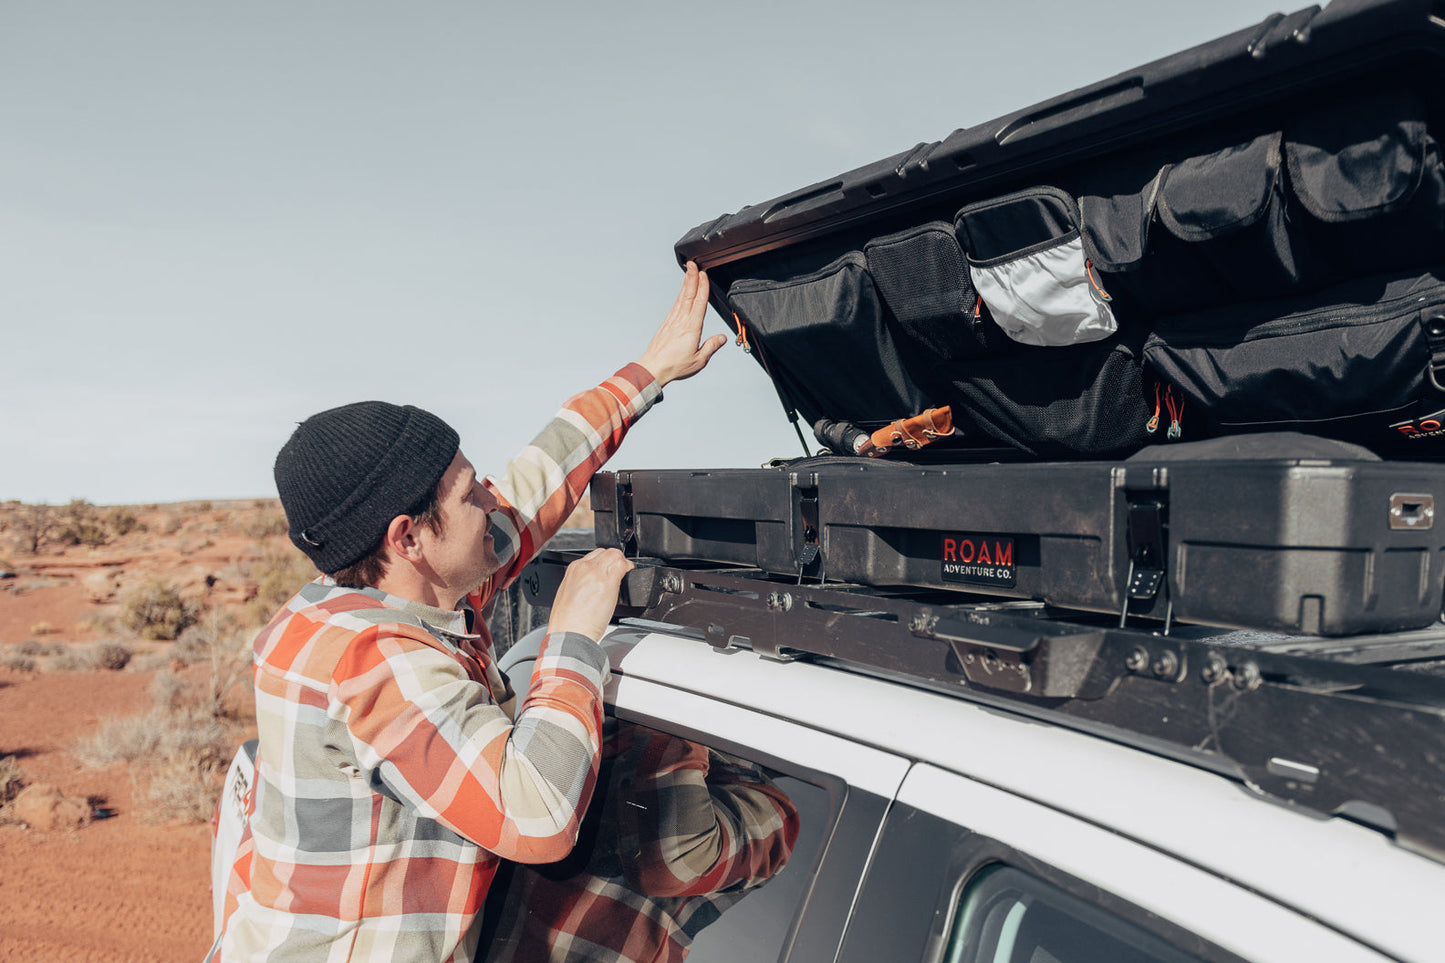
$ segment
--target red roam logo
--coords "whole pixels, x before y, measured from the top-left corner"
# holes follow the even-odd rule
[[[1014,542],[1012,538],[991,535],[962,534],[943,536],[941,544],[942,581],[1010,587],[1015,584]]]
[[[1433,414],[1414,419],[1414,420],[1391,425],[1390,427],[1410,439],[1437,438],[1445,434],[1445,411],[1440,411]]]

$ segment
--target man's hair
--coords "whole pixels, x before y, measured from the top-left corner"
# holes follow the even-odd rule
[[[384,535],[360,560],[333,573],[328,573],[338,585],[352,588],[375,587],[385,576],[388,562]],[[442,524],[440,505],[440,480],[422,499],[402,514],[410,516],[415,524],[425,526],[435,534],[442,534]]]

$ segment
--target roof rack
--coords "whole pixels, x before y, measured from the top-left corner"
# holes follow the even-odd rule
[[[703,568],[639,558],[622,586],[618,615],[625,621],[664,623],[719,648],[744,647],[771,658],[821,661],[993,705],[1091,733],[1226,775],[1259,793],[1320,813],[1341,816],[1385,832],[1405,847],[1445,862],[1445,628],[1331,639],[1176,625],[1169,636],[1117,625],[1117,619],[1024,601],[980,600],[943,592],[886,590],[846,584],[802,585],[755,570]],[[546,551],[523,572],[522,589],[533,605],[549,606],[566,565],[580,553]]]

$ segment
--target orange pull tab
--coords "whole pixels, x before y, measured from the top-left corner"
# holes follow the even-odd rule
[[[1086,274],[1091,285],[1097,293],[1100,299],[1106,303],[1111,302],[1112,298],[1102,287],[1095,276],[1092,260],[1086,260]]]
[[[740,346],[745,353],[751,353],[751,347],[748,341],[746,328],[736,311],[733,315],[738,334],[735,343]]]

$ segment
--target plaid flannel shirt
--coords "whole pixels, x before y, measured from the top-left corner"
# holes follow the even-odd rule
[[[757,766],[674,736],[622,723],[609,736],[605,750],[606,800],[596,799],[575,851],[564,861],[550,866],[517,866],[490,945],[482,949],[486,963],[682,963],[699,931],[786,866],[799,832],[799,817],[793,802]]]
[[[210,960],[471,960],[476,948],[477,917],[500,858],[546,863],[571,850],[597,777],[606,659],[596,641],[571,633],[548,637],[515,723],[501,707],[511,694],[494,661],[482,612],[574,510],[591,476],[617,448],[630,425],[661,395],[647,370],[634,363],[596,388],[573,397],[498,479],[485,480],[502,504],[490,528],[502,569],[451,612],[370,590],[343,589],[324,577],[304,587],[263,630],[255,642],[255,686],[260,744],[251,812],[228,886],[224,926]]]

